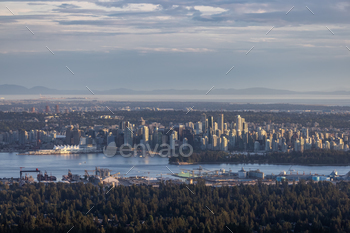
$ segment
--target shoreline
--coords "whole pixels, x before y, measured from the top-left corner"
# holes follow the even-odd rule
[[[283,165],[308,166],[342,166],[347,167],[345,166],[350,166],[350,164],[307,164],[289,163],[253,163],[235,162],[169,162],[169,164],[174,165],[191,165],[210,164],[248,164],[246,165],[250,164],[269,165]]]
[[[15,155],[43,155],[41,156],[50,155],[65,155],[82,154],[98,154],[103,152],[101,151],[93,151],[89,152],[60,152],[62,153],[58,152],[51,152],[53,153],[47,152],[43,153],[37,152],[30,153],[26,152],[22,152],[16,153],[18,152],[12,152],[17,154]]]

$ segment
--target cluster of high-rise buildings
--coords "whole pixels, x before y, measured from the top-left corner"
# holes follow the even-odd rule
[[[317,123],[309,127],[303,127],[302,125],[290,123],[286,124],[265,123],[259,124],[252,122],[246,122],[244,118],[239,115],[237,115],[234,121],[228,122],[224,120],[224,114],[219,114],[215,122],[214,116],[207,116],[204,112],[198,122],[188,122],[184,124],[171,124],[166,127],[158,123],[147,124],[142,120],[141,124],[136,125],[129,122],[124,122],[114,135],[111,131],[109,135],[111,138],[108,142],[115,140],[118,147],[124,143],[131,144],[148,144],[154,147],[156,144],[169,143],[172,150],[183,144],[191,144],[195,149],[208,150],[235,151],[261,152],[282,151],[280,152],[301,151],[315,149],[344,150],[349,150],[349,139],[348,132],[341,132],[340,129],[321,129]]]
[[[316,122],[313,126],[304,127],[299,124],[288,123],[286,124],[264,123],[260,124],[252,122],[248,122],[238,114],[232,122],[225,121],[224,114],[218,114],[215,121],[213,116],[208,116],[203,112],[198,122],[188,122],[184,124],[176,124],[170,123],[168,127],[156,122],[151,123],[147,122],[142,118],[135,124],[125,121],[121,121],[120,124],[107,126],[101,125],[88,126],[70,125],[63,127],[58,131],[53,130],[51,131],[35,130],[27,131],[22,130],[0,133],[0,144],[7,144],[30,145],[33,147],[49,148],[55,145],[78,145],[81,147],[87,147],[92,146],[98,149],[113,142],[119,147],[123,145],[128,144],[133,147],[138,144],[147,145],[152,148],[159,147],[163,144],[168,144],[172,150],[175,150],[183,144],[190,145],[195,149],[202,150],[235,151],[260,152],[280,151],[284,152],[309,150],[314,149],[345,150],[349,150],[349,138],[347,130],[344,132],[339,129],[332,129],[320,128]]]
[[[201,142],[201,149],[232,151],[234,150],[243,151],[265,152],[276,151],[289,152],[293,150],[298,151],[310,150],[314,148],[321,149],[349,150],[349,137],[337,129],[322,129],[318,127],[318,123],[315,123],[313,127],[303,127],[299,124],[281,124],[267,123],[259,124],[252,122],[247,122],[239,114],[233,122],[224,122],[224,114],[220,114],[215,123],[212,116],[207,117],[205,113],[203,113],[199,122],[195,123],[191,122],[187,124],[194,129],[196,133],[200,138]]]
[[[41,146],[39,145],[49,143],[51,142],[56,138],[57,132],[53,131],[52,132],[48,132],[43,130],[32,130],[28,131],[22,130],[10,130],[10,131],[2,133],[0,133],[0,144],[19,145],[31,145],[34,147]]]

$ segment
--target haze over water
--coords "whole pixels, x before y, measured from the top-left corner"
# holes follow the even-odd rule
[[[346,95],[305,95],[307,94],[299,95],[205,95],[205,93],[202,95],[92,95],[87,93],[86,95],[45,95],[40,98],[40,95],[2,95],[0,101],[13,100],[54,100],[67,101],[72,100],[93,101],[91,100],[108,101],[131,101],[135,102],[140,101],[152,101],[156,102],[163,101],[198,102],[230,102],[235,103],[276,104],[280,103],[291,104],[323,105],[346,106],[350,106],[350,96]]]

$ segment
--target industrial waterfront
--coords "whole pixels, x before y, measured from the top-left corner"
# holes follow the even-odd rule
[[[83,178],[87,171],[95,171],[97,167],[108,169],[110,174],[117,174],[121,177],[127,178],[130,177],[145,177],[149,179],[182,179],[195,178],[200,175],[212,177],[219,175],[238,176],[235,178],[240,178],[238,173],[243,167],[249,177],[249,172],[259,170],[264,173],[264,177],[268,179],[270,178],[283,177],[283,172],[287,175],[292,174],[299,178],[304,176],[311,179],[311,175],[328,176],[335,170],[341,175],[347,174],[350,170],[350,166],[322,166],[280,165],[258,164],[198,164],[180,165],[168,164],[168,159],[159,157],[135,157],[127,158],[120,156],[109,158],[101,154],[86,154],[64,155],[48,155],[44,156],[36,155],[17,155],[17,153],[0,153],[0,158],[2,162],[0,173],[0,178],[19,178],[20,174],[20,166],[25,170],[30,169],[34,170],[38,167],[43,175],[46,170],[49,178],[52,175],[57,178],[57,181],[61,181],[63,175],[67,175],[69,170],[73,173]],[[33,176],[36,181],[37,174],[27,174]]]

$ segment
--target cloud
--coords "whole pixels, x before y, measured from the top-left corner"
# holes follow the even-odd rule
[[[330,59],[350,55],[345,46],[350,47],[350,13],[350,3],[346,1],[312,0],[287,2],[280,0],[261,1],[255,0],[217,0],[213,1],[193,0],[121,0],[117,1],[107,0],[77,0],[71,1],[16,0],[5,3],[14,12],[15,17],[4,7],[0,9],[0,31],[1,44],[0,53],[6,54],[1,58],[5,61],[12,54],[19,55],[22,51],[36,58],[30,63],[33,67],[44,59],[48,66],[55,67],[56,58],[47,61],[50,54],[45,46],[50,47],[57,55],[66,54],[64,59],[72,62],[71,66],[83,67],[107,62],[113,63],[115,59],[123,59],[122,54],[127,54],[129,63],[136,61],[146,65],[142,68],[149,71],[148,76],[151,82],[155,80],[162,80],[167,69],[172,69],[171,65],[166,68],[167,60],[180,65],[174,70],[175,74],[170,77],[176,80],[180,75],[184,81],[192,77],[198,77],[197,82],[203,80],[195,73],[204,65],[206,69],[201,75],[205,84],[212,77],[235,64],[235,71],[242,70],[247,64],[246,73],[259,68],[259,64],[267,59],[278,64],[275,73],[266,75],[267,83],[274,84],[268,76],[276,76],[274,81],[283,83],[277,80],[277,73],[284,74],[283,70],[289,67],[280,62],[280,58],[288,59],[288,65],[304,61],[306,67],[310,60],[323,57]],[[132,70],[133,76],[126,72],[119,74],[124,67],[120,66],[117,72],[112,65],[101,71],[101,76],[116,75],[133,78],[134,83],[140,74]],[[84,53],[103,58],[97,61],[90,62]],[[163,64],[158,71],[154,71],[154,60]],[[248,55],[244,55],[252,46],[256,46]],[[25,25],[34,31],[35,35],[30,34]],[[70,52],[78,54],[72,61]],[[316,73],[322,78],[327,81],[323,73]],[[274,29],[267,35],[265,34],[273,25]],[[331,34],[325,26],[329,27],[336,35]],[[14,78],[8,67],[7,75]],[[343,75],[347,68],[339,68]],[[307,5],[315,14],[313,15],[305,6]],[[240,73],[241,77],[249,77],[244,73]],[[59,75],[64,75],[67,70],[63,70]],[[85,57],[86,65],[80,60]],[[294,72],[289,78],[298,75]],[[110,56],[101,56],[109,52]],[[251,74],[260,75],[257,71]],[[285,14],[293,6],[293,10]],[[13,64],[17,64],[13,58]],[[179,72],[185,67],[183,72]]]
[[[72,4],[67,4],[65,3],[58,6],[60,8],[69,9],[73,9],[80,8],[82,7]]]
[[[141,47],[135,49],[138,50],[144,53],[147,52],[172,52],[189,53],[187,52],[196,53],[211,52],[215,51],[214,50],[206,48],[146,48]]]
[[[203,14],[201,15],[216,15],[220,13],[228,11],[227,9],[222,8],[218,7],[206,6],[200,5],[202,6],[194,6],[194,9],[199,11]]]
[[[38,5],[47,5],[47,3],[38,3],[30,2],[26,4],[31,5],[35,5],[33,6]]]
[[[228,14],[212,14],[208,15],[200,13],[194,13],[192,19],[197,21],[206,22],[220,22],[232,20],[226,15]]]

